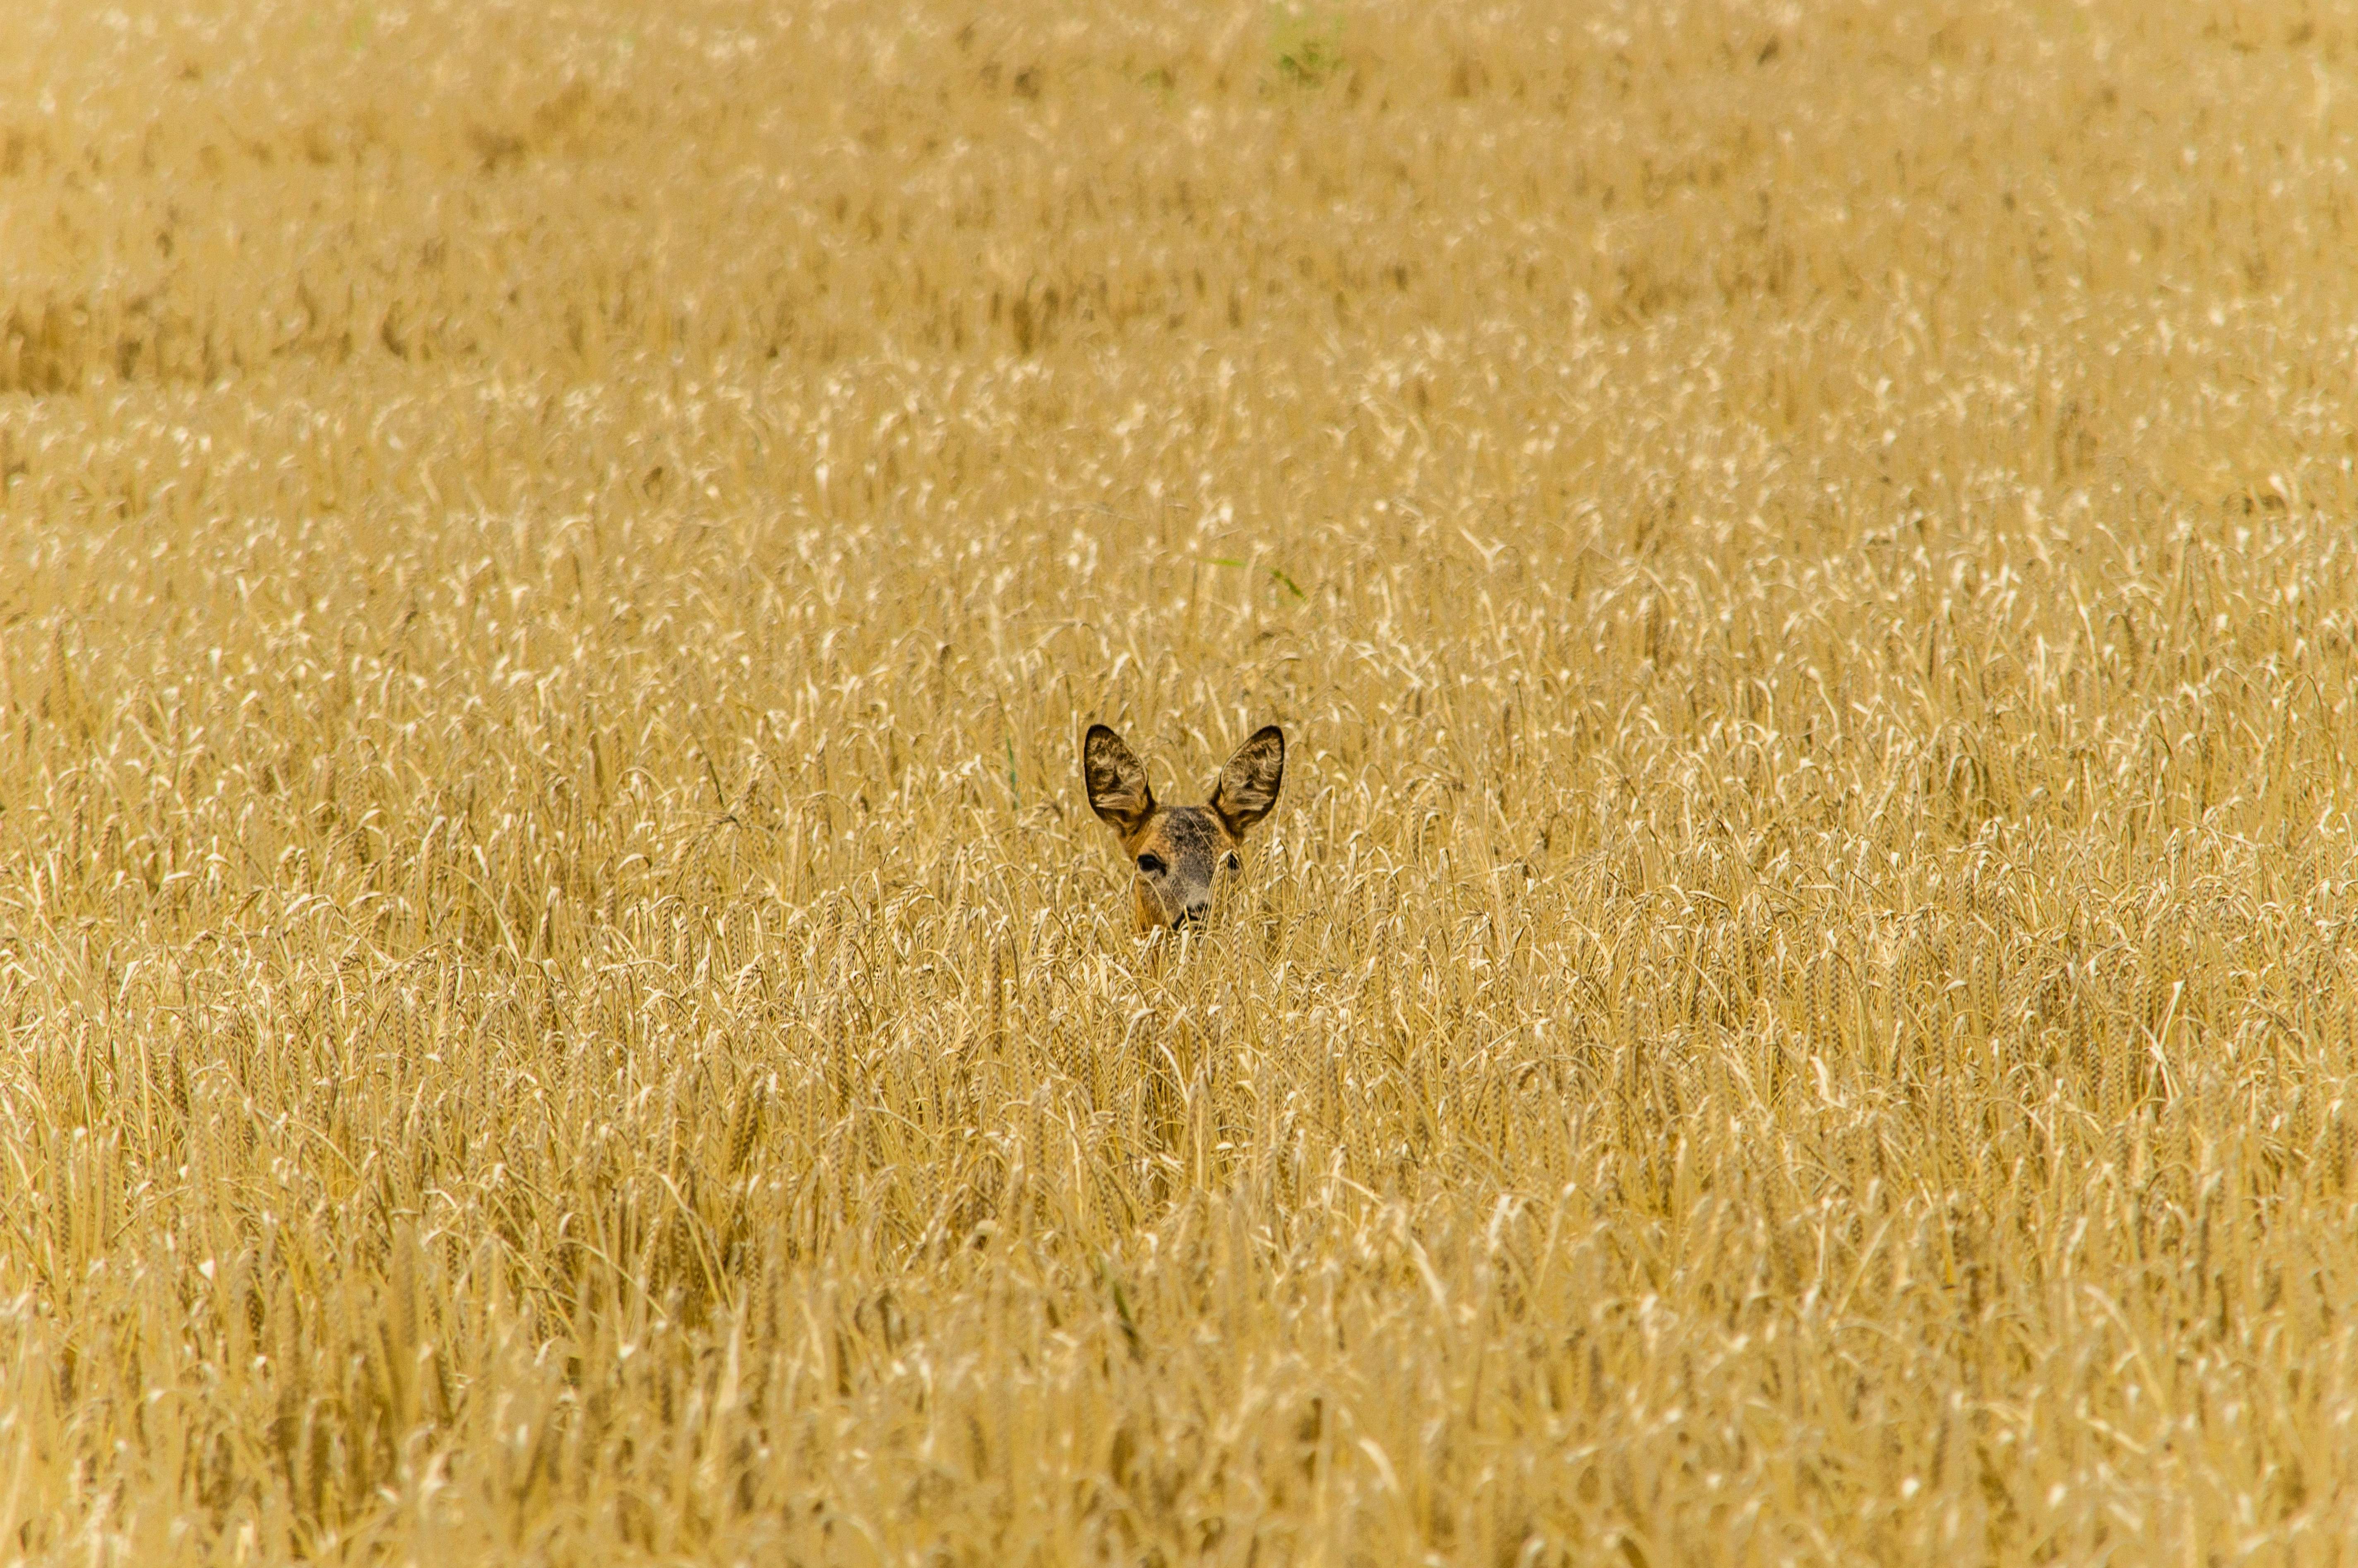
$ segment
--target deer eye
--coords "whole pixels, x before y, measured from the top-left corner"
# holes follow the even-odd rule
[[[1137,864],[1139,871],[1151,876],[1162,874],[1167,868],[1164,861],[1157,855],[1150,853],[1138,856]]]
[[[1225,856],[1224,866],[1228,871],[1235,871],[1241,869],[1241,863],[1240,857],[1233,851]]]

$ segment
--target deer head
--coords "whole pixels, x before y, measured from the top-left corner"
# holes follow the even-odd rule
[[[1199,806],[1163,807],[1154,800],[1143,765],[1118,734],[1104,724],[1092,724],[1084,737],[1081,752],[1083,776],[1092,808],[1113,829],[1132,869],[1131,888],[1138,930],[1194,928],[1207,920],[1222,885],[1241,868],[1243,835],[1268,816],[1278,799],[1284,767],[1285,740],[1278,726],[1263,727],[1242,743],[1223,767],[1207,803]]]

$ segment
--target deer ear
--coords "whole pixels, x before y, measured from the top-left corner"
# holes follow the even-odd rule
[[[1091,808],[1126,840],[1154,813],[1154,802],[1144,768],[1118,734],[1102,723],[1090,726],[1084,738],[1081,759],[1084,780]]]
[[[1278,800],[1286,756],[1283,731],[1274,725],[1262,728],[1245,741],[1223,767],[1209,806],[1232,836],[1239,837],[1269,815]]]

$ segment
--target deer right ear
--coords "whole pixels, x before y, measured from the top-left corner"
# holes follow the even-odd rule
[[[1284,737],[1281,729],[1273,725],[1262,728],[1245,741],[1225,765],[1214,789],[1210,806],[1231,835],[1238,838],[1267,816],[1276,804],[1282,784],[1285,757]]]
[[[1154,813],[1154,802],[1144,768],[1116,731],[1100,723],[1092,725],[1084,737],[1081,761],[1085,784],[1092,809],[1126,840]]]

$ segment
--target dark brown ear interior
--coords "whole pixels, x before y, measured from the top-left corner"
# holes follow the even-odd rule
[[[1224,766],[1209,804],[1231,835],[1239,836],[1268,816],[1276,804],[1282,785],[1285,757],[1285,743],[1282,730],[1274,725],[1262,728],[1243,742]]]
[[[1116,732],[1101,723],[1092,725],[1084,737],[1081,760],[1084,780],[1092,810],[1126,838],[1146,821],[1154,810],[1154,802],[1143,765]]]

